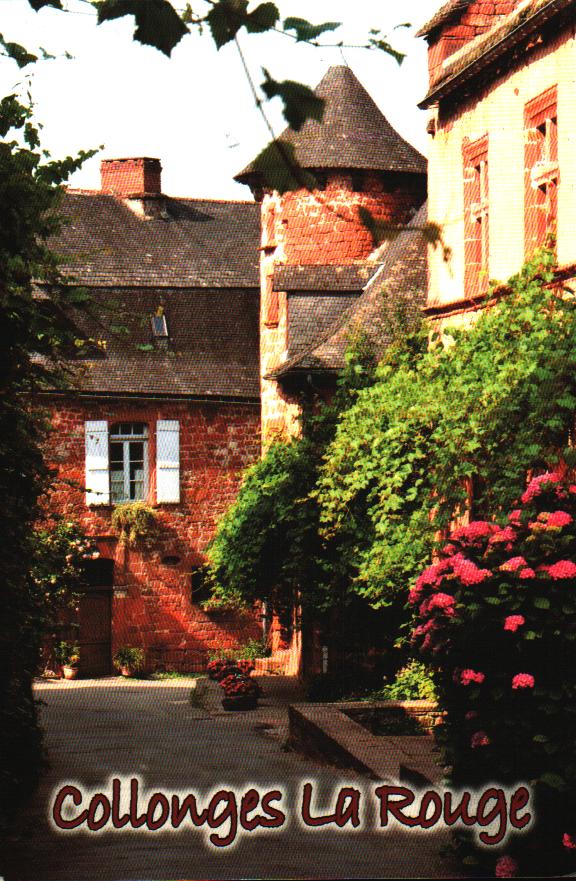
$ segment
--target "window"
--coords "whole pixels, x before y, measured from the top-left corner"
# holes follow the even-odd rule
[[[147,424],[142,422],[121,422],[110,425],[103,420],[85,422],[86,504],[91,506],[115,504],[121,502],[147,499],[149,495],[149,483],[156,487],[156,502],[161,503],[178,503],[180,499],[180,455],[179,422],[175,420],[160,420],[156,421],[155,444],[155,461],[149,462],[149,432]]]
[[[525,110],[525,249],[527,257],[538,247],[553,243],[556,234],[557,218],[557,193],[559,181],[558,146],[557,91],[555,87],[541,94],[527,104]]]
[[[113,504],[128,501],[142,500],[147,497],[148,481],[148,464],[147,460],[148,448],[147,440],[148,436],[147,426],[143,423],[128,423],[116,423],[110,427],[110,499]]]
[[[464,183],[465,284],[465,296],[474,296],[487,291],[489,275],[489,188],[488,165],[488,135],[474,142],[465,141],[463,147]]]

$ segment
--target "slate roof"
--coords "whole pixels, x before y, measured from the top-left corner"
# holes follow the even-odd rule
[[[416,36],[420,37],[428,35],[441,26],[454,15],[466,9],[471,4],[472,0],[448,0],[448,2],[444,3],[431,19],[428,21],[417,31]]]
[[[71,317],[79,330],[87,336],[107,341],[105,351],[92,350],[89,358],[74,362],[75,389],[90,394],[216,397],[259,400],[259,351],[258,338],[259,298],[252,289],[208,289],[115,287],[91,289],[92,316],[79,313]],[[151,327],[151,316],[163,305],[170,340],[166,351],[154,342]],[[141,346],[153,349],[144,351]]]
[[[374,270],[363,265],[306,265],[279,266],[275,268],[273,280],[273,289],[277,291],[316,291],[323,290],[332,291],[359,292],[363,289]]]
[[[279,379],[305,371],[310,372],[331,373],[342,369],[351,326],[361,324],[370,334],[374,342],[377,354],[381,354],[390,342],[389,316],[399,308],[403,310],[409,320],[417,320],[426,301],[427,279],[427,241],[421,231],[427,222],[427,204],[425,203],[404,231],[382,250],[382,263],[373,267],[373,275],[362,294],[349,305],[324,332],[313,334],[313,340],[307,348],[290,358],[273,373]],[[311,298],[309,317],[309,328],[312,335],[316,320]]]
[[[379,171],[396,171],[426,174],[427,160],[395,131],[348,66],[332,66],[328,71],[315,90],[315,94],[325,100],[324,116],[321,122],[309,118],[298,133],[289,127],[281,134],[280,139],[294,146],[297,160],[301,168],[322,170],[340,168]],[[236,176],[236,180],[247,184],[258,179],[258,173],[253,161]]]
[[[305,294],[295,293],[288,295],[288,359],[292,360],[296,357],[305,353],[310,347],[315,345],[360,296],[360,292],[352,293],[311,293]]]
[[[138,216],[119,199],[111,195],[68,192],[64,197],[60,213],[69,220],[60,236],[51,240],[51,247],[70,261],[65,268],[83,284],[98,285],[137,285],[203,287],[259,287],[259,275],[260,207],[255,203],[162,197],[166,217],[145,220]]]
[[[160,215],[149,220],[137,215],[119,198],[98,193],[69,192],[64,195],[61,213],[69,221],[50,243],[53,250],[65,259],[63,270],[88,289],[93,303],[90,317],[79,312],[69,315],[81,335],[105,341],[105,350],[91,346],[73,362],[75,390],[83,394],[212,397],[259,400],[259,273],[260,207],[255,203],[159,197],[154,205]],[[152,337],[151,319],[160,305],[164,308],[170,338],[168,348],[163,350]]]

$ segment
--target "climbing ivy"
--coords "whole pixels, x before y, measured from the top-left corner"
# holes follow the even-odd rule
[[[351,335],[346,367],[340,378],[334,401],[325,404],[315,396],[303,400],[303,431],[299,437],[273,443],[261,460],[247,470],[238,497],[221,522],[216,536],[208,550],[213,601],[234,604],[262,599],[270,602],[278,609],[291,607],[297,592],[302,606],[316,610],[325,608],[335,600],[334,584],[342,569],[337,563],[341,558],[334,543],[321,536],[319,529],[319,507],[313,493],[324,453],[335,432],[339,414],[355,400],[359,390],[373,382],[375,366],[373,347],[367,334],[356,328]]]
[[[428,346],[418,354],[407,348],[396,363],[383,362],[373,386],[361,392],[355,404],[341,417],[335,437],[327,450],[316,493],[323,535],[347,535],[357,574],[354,587],[376,605],[390,603],[402,596],[429,556],[439,534],[465,509],[472,493],[474,515],[499,515],[521,494],[528,471],[556,464],[561,456],[572,464],[575,452],[567,446],[576,408],[576,305],[573,296],[548,286],[554,277],[554,255],[542,249],[505,285],[491,289],[497,303],[484,310],[472,327],[431,332]]]
[[[237,500],[224,519],[209,551],[215,596],[247,600],[289,598],[298,590],[299,600],[318,611],[352,593],[362,596],[374,607],[404,607],[408,588],[428,560],[440,535],[468,506],[472,489],[474,516],[499,516],[521,494],[528,471],[576,460],[568,441],[576,408],[576,304],[572,296],[548,285],[554,280],[555,258],[543,249],[506,284],[491,288],[490,304],[469,328],[445,328],[442,333],[398,326],[383,359],[376,369],[352,351],[333,403],[305,410],[302,437],[273,445],[262,461],[249,469]]]

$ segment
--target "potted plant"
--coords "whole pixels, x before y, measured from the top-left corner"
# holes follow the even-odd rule
[[[222,699],[222,705],[225,710],[245,710],[254,709],[257,707],[260,688],[256,681],[253,679],[241,674],[227,676],[219,682],[224,691],[226,696]]]
[[[113,661],[115,668],[125,677],[130,677],[143,668],[144,664],[144,651],[140,648],[135,647],[123,646],[114,654]]]
[[[56,644],[54,652],[56,659],[60,665],[61,673],[64,679],[71,680],[76,679],[79,672],[80,650],[78,645],[68,641],[63,640]]]

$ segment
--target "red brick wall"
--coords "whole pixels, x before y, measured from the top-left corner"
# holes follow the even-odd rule
[[[158,159],[150,158],[129,158],[121,159],[101,160],[101,192],[122,197],[139,194],[161,194],[161,164]]]
[[[283,196],[280,220],[284,229],[284,251],[286,264],[346,264],[365,259],[374,248],[373,236],[361,218],[359,209],[366,208],[377,222],[404,224],[410,219],[410,210],[423,202],[425,184],[414,179],[418,176],[389,174],[384,178],[376,173],[365,173],[361,191],[354,191],[351,174],[329,172],[326,190],[311,192],[299,190],[287,193]]]
[[[512,12],[521,0],[493,0],[489,3],[484,0],[475,0],[463,11],[459,17],[453,18],[442,28],[434,34],[430,43],[428,56],[430,85],[442,76],[443,70],[442,65],[443,61],[467,43],[491,28],[502,18]]]
[[[191,598],[191,572],[204,561],[204,551],[215,530],[216,523],[236,497],[241,471],[260,456],[260,409],[258,404],[227,404],[192,402],[145,402],[123,403],[95,400],[56,401],[53,406],[52,431],[48,446],[48,459],[58,471],[50,507],[74,518],[95,538],[102,555],[115,560],[115,589],[123,589],[127,596],[114,596],[112,615],[113,652],[122,644],[145,647],[148,666],[179,670],[203,669],[209,650],[235,646],[261,634],[259,622],[254,618],[208,615]],[[135,549],[120,544],[110,527],[111,506],[87,507],[83,490],[85,479],[85,421],[98,419],[110,421],[142,421],[148,423],[151,496],[149,502],[154,505],[154,437],[156,419],[178,420],[180,424],[180,469],[181,503],[158,505],[159,538],[150,549]],[[162,562],[166,557],[178,558],[178,562]]]

